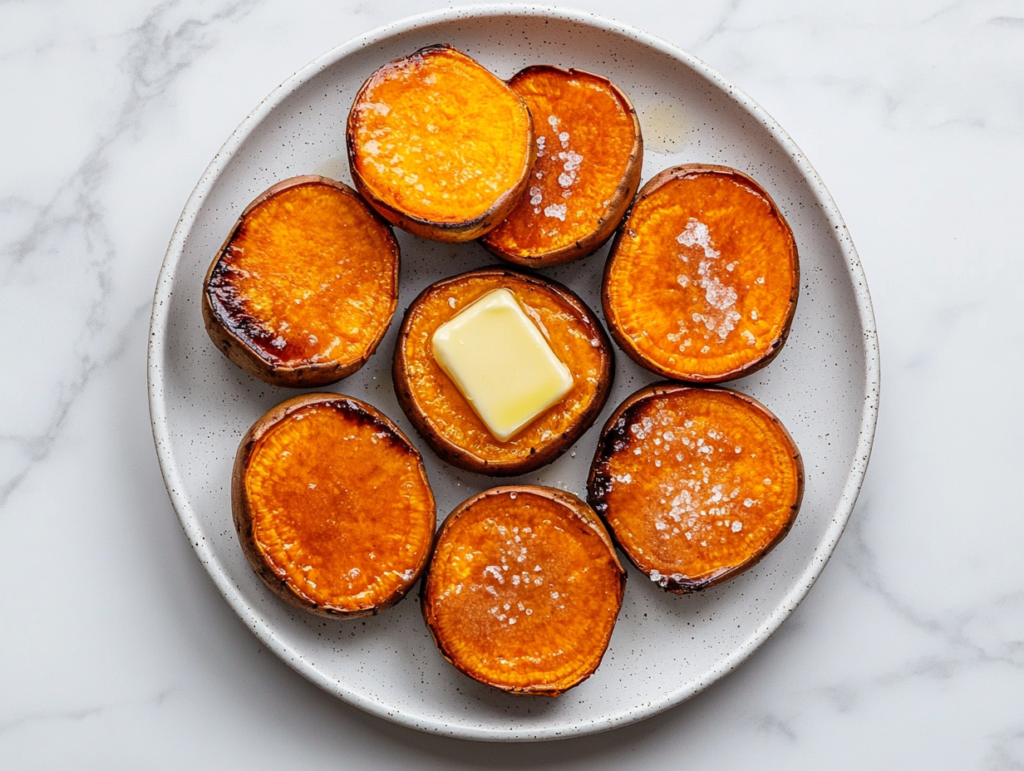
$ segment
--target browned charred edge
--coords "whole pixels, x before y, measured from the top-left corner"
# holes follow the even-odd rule
[[[392,370],[393,384],[399,404],[418,432],[440,458],[450,464],[466,470],[498,477],[515,476],[533,471],[552,462],[569,448],[596,420],[604,406],[614,379],[614,353],[609,339],[597,317],[581,299],[565,286],[551,279],[526,273],[520,270],[497,266],[463,273],[434,283],[423,290],[406,310],[396,344]],[[602,370],[598,377],[599,385],[590,406],[581,413],[571,428],[544,444],[531,449],[531,454],[519,460],[501,461],[489,461],[458,446],[434,430],[427,416],[416,403],[408,378],[404,341],[408,338],[411,313],[426,297],[450,284],[469,278],[491,276],[510,276],[554,292],[576,312],[578,320],[600,343]]]
[[[409,55],[390,62],[372,73],[362,85],[356,95],[348,116],[345,141],[352,179],[357,190],[376,212],[391,224],[424,239],[450,243],[462,243],[479,238],[494,228],[504,220],[526,190],[535,158],[535,151],[532,118],[528,119],[528,161],[518,183],[495,201],[491,208],[474,219],[458,222],[434,222],[413,216],[380,199],[357,170],[354,129],[356,107],[370,83],[381,69],[394,66],[411,59],[454,52],[474,62],[493,75],[471,57],[448,44],[439,43],[424,47]],[[516,95],[529,117],[531,113],[523,100]]]
[[[781,351],[788,337],[794,317],[799,294],[800,276],[798,249],[790,226],[771,196],[749,175],[729,167],[710,164],[685,164],[662,171],[646,183],[633,202],[613,240],[605,267],[602,289],[602,307],[612,336],[624,352],[640,366],[661,376],[679,381],[697,384],[715,384],[747,376],[763,368],[772,362]],[[711,376],[678,373],[651,360],[638,350],[633,342],[619,327],[616,316],[611,305],[608,287],[612,265],[617,256],[619,244],[630,223],[630,218],[637,203],[645,199],[669,182],[703,174],[714,174],[736,177],[769,203],[772,213],[783,225],[788,238],[793,256],[793,274],[788,313],[780,333],[763,357],[721,375]]]
[[[451,526],[474,505],[483,498],[514,493],[525,496],[532,495],[554,501],[562,505],[583,522],[586,527],[598,535],[608,548],[613,561],[619,571],[616,622],[624,596],[627,574],[617,557],[613,540],[603,522],[584,501],[569,492],[538,485],[509,485],[489,489],[473,496],[457,506],[445,519],[435,538],[433,550],[420,586],[420,604],[426,625],[439,652],[457,670],[477,681],[510,694],[555,697],[585,681],[597,670],[607,650],[607,645],[593,668],[576,682],[566,688],[558,689],[541,685],[523,688],[507,686],[479,679],[457,663],[436,631],[433,603],[428,590],[429,577],[436,554],[436,548]]]
[[[383,414],[370,405],[355,398],[333,393],[312,393],[291,398],[273,407],[253,425],[243,437],[236,454],[231,481],[231,494],[233,521],[243,552],[254,571],[272,592],[291,606],[321,616],[332,618],[354,618],[374,615],[396,603],[404,597],[423,573],[434,547],[426,549],[410,580],[394,594],[375,607],[352,611],[319,604],[297,590],[274,571],[256,544],[253,528],[252,513],[245,485],[245,474],[253,454],[269,431],[295,413],[312,406],[320,405],[330,407],[357,423],[370,424],[389,437],[390,447],[404,451],[415,459],[428,493],[436,522],[436,510],[432,493],[421,455],[400,429]]]
[[[232,362],[248,373],[272,385],[296,388],[319,387],[333,383],[356,372],[375,352],[390,325],[390,320],[384,331],[368,348],[365,354],[356,360],[311,363],[295,367],[284,366],[268,357],[260,348],[250,345],[243,332],[256,339],[262,334],[252,317],[242,312],[240,320],[232,319],[214,287],[215,280],[226,270],[223,259],[225,253],[244,227],[246,218],[256,207],[285,190],[304,185],[325,185],[342,191],[363,205],[368,214],[386,231],[394,256],[393,274],[396,291],[392,301],[391,318],[397,305],[397,288],[399,283],[400,255],[398,243],[391,228],[357,192],[343,183],[316,174],[295,177],[276,183],[246,206],[216,254],[204,278],[201,308],[205,327],[213,343]]]
[[[574,243],[560,249],[554,249],[538,257],[527,257],[504,251],[485,236],[480,241],[481,245],[497,257],[523,267],[542,268],[570,262],[591,255],[604,245],[622,221],[638,189],[642,174],[643,146],[641,127],[635,108],[626,94],[608,79],[590,72],[573,68],[567,70],[550,65],[534,65],[517,72],[508,82],[511,87],[519,79],[540,71],[552,71],[571,77],[581,76],[602,82],[615,95],[632,119],[635,139],[624,174],[609,203],[605,217],[599,219],[597,229]]]
[[[636,568],[646,575],[650,575],[650,568],[644,564],[621,543],[607,519],[607,496],[612,486],[608,466],[611,456],[629,446],[629,428],[634,418],[651,399],[697,390],[724,392],[746,403],[766,416],[778,427],[788,444],[797,467],[797,494],[787,521],[773,540],[743,563],[723,570],[709,577],[679,582],[670,579],[663,588],[669,592],[679,594],[693,593],[720,584],[752,568],[781,542],[791,529],[800,508],[804,494],[805,478],[802,457],[791,435],[778,418],[759,401],[745,394],[726,388],[681,385],[677,383],[658,383],[646,387],[627,398],[607,420],[598,442],[587,483],[587,501],[605,523],[614,542]]]

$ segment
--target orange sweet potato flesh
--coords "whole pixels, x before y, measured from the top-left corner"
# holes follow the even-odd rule
[[[398,292],[399,249],[389,225],[371,210],[355,191],[338,182],[315,175],[289,179],[270,188],[245,209],[208,271],[203,292],[203,314],[208,334],[229,359],[251,374],[277,386],[312,387],[334,382],[356,371],[375,350],[393,318]]]
[[[754,565],[787,534],[797,514],[803,493],[803,467],[799,452],[785,428],[764,406],[750,397],[724,389],[665,385],[648,387],[627,400],[608,421],[599,442],[588,484],[588,500],[609,526],[614,538],[633,563],[663,589],[677,593],[693,592],[723,582]]]
[[[520,72],[509,81],[510,88],[522,97],[532,113],[537,157],[526,193],[506,220],[484,237],[482,244],[501,258],[528,267],[542,267],[567,262],[593,253],[612,235],[639,187],[643,154],[640,124],[632,104],[620,89],[603,77],[575,69],[565,70],[550,66],[532,66]]]
[[[719,382],[746,375],[768,364],[780,351],[790,330],[799,288],[798,254],[791,230],[769,195],[751,177],[722,166],[686,165],[663,171],[644,186],[617,236],[606,267],[603,292],[604,311],[613,335],[629,356],[643,366],[669,378],[693,382]]]
[[[583,681],[595,671],[605,651],[622,602],[626,575],[615,555],[612,543],[594,511],[573,495],[557,490],[534,486],[493,488],[461,504],[444,522],[422,591],[422,606],[425,619],[441,653],[460,671],[483,683],[512,693],[555,696]]]
[[[392,223],[422,237],[439,241],[458,242],[475,239],[502,221],[523,193],[534,158],[532,124],[527,106],[507,85],[467,55],[447,45],[434,45],[387,64],[375,71],[358,92],[348,119],[347,142],[351,169],[356,186],[379,212]]]
[[[433,284],[421,293],[406,312],[396,348],[393,371],[395,390],[400,404],[418,431],[442,459],[463,469],[498,476],[523,474],[553,461],[593,424],[606,401],[613,374],[612,345],[593,312],[569,289],[553,281],[504,268],[489,268],[462,274]],[[508,288],[545,335],[554,352],[570,370],[575,384],[566,396],[508,441],[499,443],[433,357],[431,342],[436,329],[484,294],[500,288]]]
[[[417,580],[429,557],[436,525],[434,500],[419,453],[387,417],[362,401],[336,394],[309,394],[286,401],[269,412],[246,434],[237,453],[232,483],[232,504],[235,524],[244,552],[256,572],[275,593],[296,607],[324,616],[355,617],[373,614],[399,600]]]

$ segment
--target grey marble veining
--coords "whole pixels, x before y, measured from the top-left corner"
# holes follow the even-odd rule
[[[252,3],[236,3],[212,9],[184,9],[179,2],[165,2],[151,9],[141,22],[116,34],[118,40],[116,104],[92,129],[91,143],[67,176],[54,178],[39,202],[20,195],[16,186],[3,199],[3,212],[11,214],[11,237],[5,238],[1,249],[5,311],[12,314],[7,327],[23,326],[27,308],[58,308],[58,316],[36,326],[33,334],[5,344],[4,357],[21,360],[30,366],[26,378],[47,384],[57,392],[30,417],[21,412],[13,430],[0,436],[6,461],[0,475],[0,503],[1,507],[36,463],[47,458],[64,425],[70,408],[98,370],[125,352],[127,330],[144,322],[150,304],[141,292],[127,308],[119,288],[129,262],[135,260],[115,212],[117,186],[124,174],[122,154],[136,144],[157,106],[180,75],[216,43],[218,27],[245,17]],[[110,33],[87,37],[84,44],[94,50]],[[43,43],[31,53],[42,56],[58,44]],[[28,94],[30,103],[53,95]]]
[[[580,0],[573,5],[644,28],[700,56],[761,103],[793,136],[828,184],[853,234],[872,288],[883,356],[883,400],[872,465],[857,509],[832,561],[804,603],[752,660],[708,691],[664,715],[608,734],[556,744],[496,748],[420,735],[367,716],[323,694],[263,650],[215,591],[181,533],[156,467],[145,397],[146,330],[156,273],[180,210],[203,169],[238,122],[282,79],[331,46],[381,23],[448,4],[435,2],[343,3],[183,2],[0,4],[0,356],[6,376],[0,415],[0,581],[0,768],[54,768],[346,766],[373,768],[614,768],[631,767],[1024,769],[1024,498],[1019,489],[1024,421],[1019,309],[1024,301],[1024,243],[1019,234],[1024,146],[1024,8],[1012,0],[814,3],[809,0],[684,2]]]

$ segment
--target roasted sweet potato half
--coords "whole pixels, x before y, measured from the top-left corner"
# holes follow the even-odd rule
[[[779,420],[753,398],[725,389],[664,384],[648,387],[626,400],[607,422],[600,439],[588,482],[588,500],[610,527],[613,537],[634,564],[662,588],[675,593],[694,592],[726,581],[757,563],[789,532],[801,503],[804,479],[802,461],[794,442]]]
[[[532,115],[537,155],[526,194],[503,222],[483,238],[482,244],[497,256],[517,264],[532,267],[544,267],[574,260],[592,254],[613,234],[636,193],[640,181],[643,151],[640,124],[633,106],[625,94],[607,79],[584,71],[543,65],[526,68],[509,80],[509,85],[526,103]]]
[[[626,575],[618,561],[611,540],[596,514],[584,503],[569,493],[539,486],[513,486],[490,489],[464,502],[445,519],[421,590],[424,618],[442,655],[460,671],[485,684],[516,694],[556,696],[592,675],[604,655],[622,602]]]
[[[421,237],[444,242],[463,242],[479,237],[503,220],[526,189],[534,156],[532,124],[527,106],[507,85],[470,57],[448,45],[433,45],[377,69],[358,92],[348,119],[347,144],[353,180],[368,201],[390,222]]]
[[[780,351],[788,334],[797,302],[799,279],[797,248],[790,228],[770,196],[746,174],[722,166],[684,165],[661,172],[642,188],[615,240],[606,267],[603,289],[604,309],[612,334],[628,355],[644,367],[674,380],[714,383],[745,376],[769,363]]]
[[[345,618],[374,614],[400,600],[418,579],[429,557],[436,523],[434,501],[420,454],[388,418],[366,403],[338,394],[316,393],[295,397],[271,409],[246,433],[237,452],[232,479],[232,507],[235,526],[244,552],[254,570],[271,590],[291,605],[319,615]]]
[[[245,209],[207,272],[203,290],[202,310],[206,328],[215,345],[241,369],[275,386],[314,387],[332,383],[357,371],[374,351],[390,325],[398,299],[399,249],[389,225],[379,217],[354,190],[339,182],[317,176],[301,176],[284,181],[268,189]]]
[[[613,376],[612,345],[593,312],[569,289],[553,281],[506,268],[487,268],[448,278],[431,285],[418,296],[406,312],[395,351],[393,379],[399,403],[420,434],[443,460],[463,469],[496,476],[510,476],[526,473],[553,461],[593,424],[605,403]],[[510,290],[573,376],[571,391],[508,441],[498,441],[435,359],[431,339],[439,327],[483,295],[501,288]]]

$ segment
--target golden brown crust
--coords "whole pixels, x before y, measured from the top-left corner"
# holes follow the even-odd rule
[[[356,372],[375,351],[387,330],[397,304],[399,273],[399,248],[390,227],[347,185],[321,176],[306,175],[288,179],[273,185],[245,208],[209,267],[203,283],[202,310],[205,328],[214,343],[228,359],[248,373],[273,385],[298,388],[316,387],[333,383]],[[342,292],[348,290],[381,306],[380,313],[373,313],[373,323],[358,324],[362,337],[355,345],[342,346],[342,354],[284,355],[296,343],[291,334],[274,329],[284,319],[267,316],[252,308],[245,294],[253,288],[244,268],[233,273],[231,265],[246,261],[245,247],[238,244],[248,236],[244,231],[251,214],[279,195],[307,186],[318,186],[340,192],[351,208],[353,218],[373,240],[368,246],[374,250],[373,276],[326,276],[327,283],[351,278],[351,285],[339,285]],[[318,331],[331,326],[335,304],[330,301],[313,314]],[[293,286],[275,287],[273,281],[261,279],[260,293],[295,291]],[[350,239],[343,247],[357,259],[361,245]],[[283,265],[298,255],[280,254],[279,259]],[[280,352],[269,340],[282,341],[289,340]],[[332,273],[336,272],[336,259],[328,259]],[[288,227],[287,221],[281,220],[281,231]]]
[[[754,398],[728,389],[660,383],[645,388],[628,398],[605,423],[588,478],[588,501],[609,527],[612,537],[634,565],[667,591],[683,595],[723,583],[754,566],[788,534],[799,511],[804,489],[803,461],[794,441],[779,419]]]
[[[253,425],[241,440],[232,470],[231,491],[233,520],[243,552],[255,572],[276,595],[296,608],[326,617],[349,618],[373,615],[402,599],[425,569],[431,550],[436,519],[434,501],[420,454],[400,430],[384,414],[358,399],[333,393],[313,393],[294,397],[272,408]],[[382,553],[376,557],[385,573],[385,579],[394,585],[391,591],[371,602],[340,596],[327,599],[295,578],[297,562],[282,565],[280,554],[262,543],[257,532],[257,519],[275,525],[274,517],[283,518],[289,513],[276,514],[256,511],[248,476],[255,458],[268,435],[298,416],[308,419],[310,409],[329,407],[357,428],[369,428],[377,440],[361,448],[358,459],[345,464],[341,473],[336,468],[330,479],[299,478],[298,484],[333,488],[339,515],[358,516],[360,506],[375,505],[380,522],[387,527],[390,500],[382,502],[383,493],[379,488],[356,490],[356,497],[337,494],[337,487],[366,485],[375,473],[359,466],[360,461],[371,466],[387,466],[377,462],[372,453],[394,453],[389,469],[406,466],[405,480],[409,505],[407,521],[400,524],[411,532],[404,545],[419,543],[419,548],[408,547],[414,553],[398,557],[393,565],[387,561],[396,551],[371,534],[365,543],[351,543],[353,532],[346,532],[346,549],[354,551],[353,563],[366,564],[362,552],[372,547]],[[285,547],[307,555],[309,564],[321,568],[339,555],[317,550],[317,539],[304,534],[300,523],[288,527],[293,543]],[[280,508],[287,509],[288,496],[280,496]],[[395,537],[393,533],[377,533],[386,541]],[[358,429],[349,436],[359,444]],[[294,448],[316,453],[317,447]],[[347,499],[355,502],[350,510],[345,504]],[[336,581],[336,576],[328,576],[327,584]],[[362,593],[373,597],[374,591]]]
[[[548,65],[526,67],[509,80],[509,86],[524,99],[533,116],[535,138],[544,137],[549,143],[544,151],[539,149],[530,179],[530,192],[537,191],[537,196],[524,195],[506,219],[480,241],[483,246],[500,258],[521,266],[540,268],[569,262],[592,254],[615,232],[640,184],[643,155],[643,143],[639,119],[630,100],[614,83],[598,75],[577,69],[568,70]],[[577,228],[564,230],[544,215],[542,207],[551,203],[567,205],[566,222],[583,221]],[[575,165],[556,154],[559,129],[571,135],[561,145],[581,156]],[[571,117],[561,120],[553,115],[555,109]],[[556,226],[552,234],[544,234],[544,224]],[[558,129],[548,125],[552,118],[558,123]],[[551,181],[560,178],[558,186]],[[555,199],[547,200],[556,191]]]
[[[594,314],[573,292],[556,282],[509,268],[495,267],[470,272],[440,281],[423,290],[406,312],[396,346],[392,378],[399,403],[419,433],[443,460],[464,469],[494,476],[511,476],[526,473],[549,463],[570,447],[595,421],[607,398],[614,372],[611,343]],[[573,374],[574,387],[564,398],[507,442],[497,442],[433,357],[430,341],[437,328],[476,298],[501,287],[511,289],[530,315],[535,315],[556,352]]]
[[[729,167],[705,164],[688,164],[664,170],[643,186],[613,241],[604,275],[602,304],[611,335],[636,363],[665,377],[695,383],[717,383],[749,375],[770,363],[780,353],[791,328],[799,292],[799,258],[791,229],[770,195],[750,176]],[[722,240],[707,247],[726,270],[717,270],[726,283],[695,270],[692,263],[700,261],[699,253],[690,253],[688,265],[679,262],[677,252],[690,222],[701,224],[695,217],[718,191],[699,190],[679,193],[677,200],[665,200],[660,211],[647,201],[670,193],[664,189],[681,181],[728,180],[739,195],[721,195],[725,202],[715,200],[706,217],[717,218],[720,227],[711,229],[710,238]],[[652,213],[663,221],[650,230],[662,229],[645,249],[637,239]],[[738,311],[721,300],[723,291],[735,291]],[[777,274],[769,287],[763,286],[765,269]],[[665,208],[678,205],[679,211],[666,215]],[[705,292],[698,305],[694,303],[699,288]],[[701,248],[692,237],[686,248]],[[769,308],[755,308],[763,297]],[[732,337],[724,349],[724,333]],[[729,265],[740,267],[734,275]]]
[[[623,599],[626,575],[616,556],[613,544],[599,517],[584,502],[570,493],[541,486],[519,485],[489,489],[463,502],[447,517],[438,534],[426,577],[421,586],[421,605],[426,624],[442,656],[461,672],[487,685],[516,695],[556,696],[586,680],[597,669],[607,647]]]
[[[500,80],[467,55],[444,43],[424,48],[381,67],[370,76],[357,93],[347,122],[346,143],[354,184],[370,204],[389,222],[422,238],[445,242],[463,242],[479,238],[504,220],[526,189],[535,155],[532,124],[526,104]],[[449,95],[429,80],[443,73],[446,64],[479,79],[481,102],[495,100],[495,87],[500,88],[497,96],[507,102],[493,110],[481,109],[481,104],[472,105],[479,112],[478,125],[470,132],[446,102],[464,107],[464,93]],[[475,200],[487,202],[483,211],[464,211],[457,203],[443,209],[435,204],[411,206],[411,199],[439,198],[446,192],[469,186],[477,177],[501,175],[501,183],[495,191],[480,189]],[[393,113],[390,104],[374,101],[382,87],[395,99],[403,95],[389,81],[408,80],[407,97],[424,106],[432,98],[441,99],[439,125],[419,124],[417,111],[396,107],[393,111],[396,117],[383,124],[378,106],[385,105],[384,118]],[[410,161],[404,154],[411,145],[423,150],[422,173],[408,174],[397,183],[370,162],[384,145],[383,155],[402,155],[404,164]],[[520,159],[501,174],[492,159]],[[462,178],[437,177],[427,173],[436,166]],[[372,117],[383,125],[370,126]],[[489,153],[477,152],[482,147],[490,147]],[[418,71],[433,67],[425,76]],[[448,162],[458,156],[459,164]],[[376,142],[372,153],[367,147]]]

